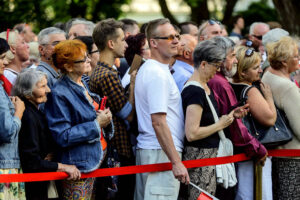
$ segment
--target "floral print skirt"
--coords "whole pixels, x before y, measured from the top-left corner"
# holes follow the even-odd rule
[[[22,182],[13,182],[9,183],[0,183],[0,200],[24,200],[26,199],[25,194],[25,184]],[[23,173],[21,169],[0,169],[0,174],[18,174]]]

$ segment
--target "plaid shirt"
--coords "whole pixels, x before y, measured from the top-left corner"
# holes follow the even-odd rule
[[[89,86],[91,91],[101,96],[101,97],[106,96],[108,97],[106,107],[109,107],[113,115],[113,120],[114,124],[115,134],[112,140],[112,143],[117,150],[119,154],[127,157],[131,157],[132,153],[130,139],[129,134],[126,130],[126,125],[123,119],[119,118],[116,114],[121,111],[124,106],[128,101],[128,99],[125,95],[125,92],[120,80],[119,76],[118,71],[107,65],[103,63],[99,63],[99,65],[95,69],[90,78]]]

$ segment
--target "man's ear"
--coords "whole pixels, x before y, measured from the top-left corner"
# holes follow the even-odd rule
[[[188,50],[183,50],[183,56],[186,60],[190,60],[192,56],[192,53]]]
[[[44,48],[41,44],[40,46],[39,44],[38,49],[41,56],[44,56],[45,52],[44,54]]]
[[[157,47],[157,41],[153,39],[150,39],[150,41],[149,48],[150,46],[150,45],[155,48]]]
[[[108,40],[107,42],[107,46],[109,49],[113,49],[114,47],[114,41],[112,40]]]

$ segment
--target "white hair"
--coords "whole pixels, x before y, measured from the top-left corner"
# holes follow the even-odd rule
[[[25,97],[32,96],[33,89],[37,86],[35,85],[45,77],[47,78],[47,76],[44,72],[31,68],[26,68],[20,73],[19,74],[16,80],[15,84],[12,89],[12,95],[27,98]]]
[[[255,22],[251,24],[249,30],[249,34],[252,35],[253,35],[255,26],[260,25],[264,25],[268,27],[269,28],[271,27],[267,24],[262,22]]]
[[[85,27],[84,32],[85,30],[86,34],[91,36],[93,33],[94,27],[95,29],[95,24],[93,22],[89,21],[86,20],[86,21],[78,19],[77,19],[73,21],[71,26],[69,30],[68,29],[68,33],[69,31],[72,27],[73,26],[77,24],[83,24]]]
[[[56,34],[64,34],[66,33],[62,30],[58,28],[54,27],[50,27],[46,28],[40,31],[40,33],[38,35],[38,42],[40,45],[47,44],[49,41],[49,35]]]

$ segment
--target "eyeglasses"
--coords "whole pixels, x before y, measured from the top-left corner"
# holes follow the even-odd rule
[[[207,63],[216,67],[218,69],[222,66],[222,62],[217,63],[211,62],[209,62]]]
[[[259,40],[263,40],[262,39],[263,36],[261,35],[259,36],[255,35],[251,35],[253,36]]]
[[[53,47],[57,45],[60,41],[55,41],[51,43],[46,43],[41,45],[49,45],[53,46]]]
[[[88,57],[87,54],[83,60],[74,61],[73,63],[85,63],[87,61]]]
[[[88,54],[91,54],[99,52],[98,48],[97,50],[92,51]]]
[[[250,57],[252,56],[255,50],[252,48],[248,48],[245,52],[245,56]]]
[[[173,41],[176,37],[179,41],[181,38],[179,34],[178,34],[174,35],[170,35],[165,37],[154,37],[154,39],[160,39],[164,40]]]
[[[221,25],[221,22],[218,21],[213,19],[209,19],[208,22],[211,26],[212,25],[216,24]]]

